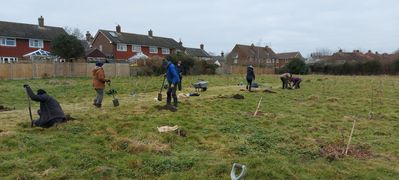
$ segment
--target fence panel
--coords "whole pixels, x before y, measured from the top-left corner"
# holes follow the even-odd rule
[[[33,78],[56,77],[92,77],[92,71],[95,67],[95,63],[28,63],[26,64],[0,64],[0,79],[26,79]],[[129,64],[118,63],[116,64],[104,64],[104,69],[108,77],[126,77],[130,76],[130,71]]]

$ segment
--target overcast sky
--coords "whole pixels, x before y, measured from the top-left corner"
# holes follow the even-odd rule
[[[100,29],[114,30],[116,25],[120,24],[123,32],[146,34],[149,29],[153,30],[155,36],[171,37],[177,41],[181,40],[186,47],[198,47],[203,42],[206,50],[218,54],[222,51],[229,52],[237,43],[241,44],[270,45],[275,52],[299,51],[305,56],[316,49],[325,48],[335,51],[341,48],[348,51],[359,49],[363,51],[370,50],[391,53],[399,48],[399,0],[154,0],[150,1],[144,0],[42,0],[1,0],[0,20],[26,23],[37,24],[37,19],[41,14],[45,19],[45,25],[78,28],[83,32],[90,31],[93,35]]]

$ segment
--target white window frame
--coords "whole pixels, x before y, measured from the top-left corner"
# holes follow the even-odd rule
[[[15,47],[16,47],[16,38],[12,38],[2,37],[0,39],[0,46]],[[13,45],[9,45],[6,43],[10,41],[13,41],[14,43]]]
[[[0,57],[0,63],[4,64],[6,63],[10,63],[9,64],[18,62],[18,58],[16,57]],[[7,58],[7,62],[6,61]]]
[[[158,47],[150,46],[149,48],[149,52],[152,54],[158,54]],[[151,51],[154,50],[155,49],[155,51]]]
[[[132,52],[136,52],[137,53],[142,52],[141,46],[139,45],[132,45]]]
[[[170,49],[168,48],[162,48],[162,54],[167,55],[171,54],[170,53]]]
[[[119,43],[117,43],[117,51],[124,52],[128,51],[127,50],[127,44]]]
[[[29,47],[32,48],[43,48],[44,46],[44,41],[40,39],[29,39]]]

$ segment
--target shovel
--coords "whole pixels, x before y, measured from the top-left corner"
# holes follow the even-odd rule
[[[116,91],[111,88],[111,84],[109,81],[108,84],[111,90],[110,90],[112,93],[111,92],[113,99],[112,101],[114,106],[115,107],[119,106],[119,101],[116,97],[115,99],[115,93]]]
[[[167,77],[164,77],[163,82],[161,86],[160,91],[158,94],[158,98],[157,99],[158,101],[162,101],[162,89],[163,89],[166,78]]]

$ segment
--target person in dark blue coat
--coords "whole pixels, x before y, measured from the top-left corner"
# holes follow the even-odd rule
[[[66,121],[66,118],[62,109],[59,103],[52,97],[47,94],[45,90],[39,89],[35,95],[29,85],[24,85],[28,94],[30,98],[34,101],[40,102],[40,108],[38,111],[38,115],[41,117],[37,120],[34,120],[33,123],[34,125],[39,127],[48,128],[52,126],[57,123],[64,122]]]
[[[176,67],[179,74],[180,82],[179,80],[178,86],[178,90],[181,91],[182,89],[182,82],[183,68],[181,60],[180,62],[179,60]]]
[[[172,97],[173,97],[173,106],[176,108],[178,104],[178,101],[176,93],[177,87],[177,85],[180,81],[179,75],[178,71],[176,67],[171,61],[165,60],[163,62],[163,67],[166,68],[166,76],[169,86],[168,85],[167,98],[167,106],[170,106]]]
[[[246,77],[247,83],[246,89],[250,91],[251,91],[252,85],[252,81],[255,80],[255,74],[254,69],[252,65],[251,65],[247,67],[247,73]]]

